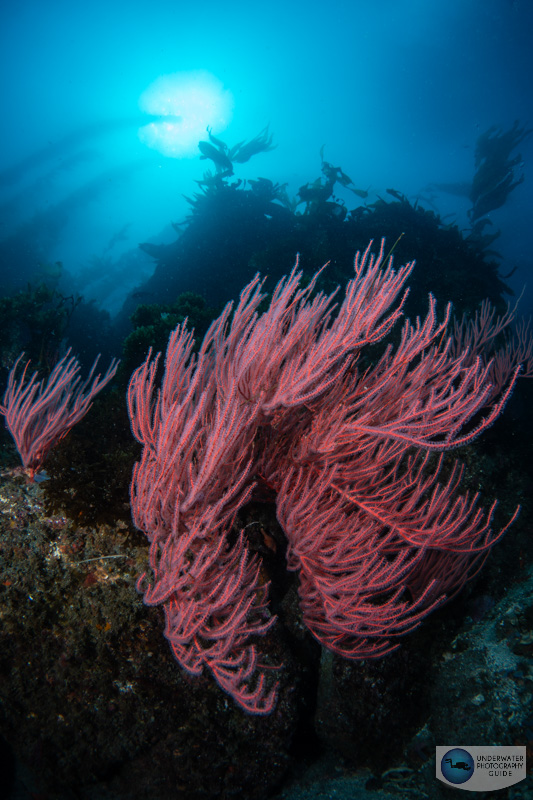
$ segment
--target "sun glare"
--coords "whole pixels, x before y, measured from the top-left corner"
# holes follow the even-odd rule
[[[139,129],[139,138],[144,144],[168,157],[180,158],[198,154],[198,142],[205,137],[206,126],[210,126],[215,134],[220,132],[226,128],[231,119],[233,108],[233,96],[214,75],[205,70],[187,72],[180,72],[159,76],[141,95],[139,104],[142,111],[157,118]]]

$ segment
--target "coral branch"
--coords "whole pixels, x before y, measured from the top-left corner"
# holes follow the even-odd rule
[[[100,356],[96,358],[86,381],[81,385],[80,365],[69,349],[66,354],[56,365],[46,383],[37,381],[36,371],[27,382],[26,378],[30,362],[26,363],[20,379],[16,379],[17,369],[24,355],[20,355],[9,374],[8,385],[0,411],[5,415],[6,425],[14,439],[24,466],[31,478],[40,470],[50,451],[88,411],[96,394],[104,388],[115,375],[119,363],[114,358],[103,378],[95,373]]]
[[[258,557],[251,555],[244,533],[231,533],[236,513],[252,495],[259,478],[276,492],[277,515],[288,539],[288,568],[298,572],[300,601],[306,626],[323,645],[348,658],[380,657],[398,646],[398,638],[411,630],[464,583],[502,533],[492,532],[493,506],[486,515],[478,505],[478,497],[459,493],[462,470],[456,466],[443,484],[439,482],[443,456],[430,455],[471,441],[499,416],[517,378],[516,370],[498,402],[480,419],[478,415],[491,391],[487,365],[454,349],[446,334],[450,311],[438,324],[433,297],[425,321],[405,322],[398,348],[387,347],[374,365],[362,372],[357,368],[361,348],[382,341],[401,316],[406,293],[401,294],[413,264],[394,271],[391,259],[384,265],[384,242],[376,258],[367,250],[355,259],[355,275],[337,309],[335,295],[313,294],[318,275],[302,290],[297,267],[276,286],[268,311],[258,314],[263,285],[257,275],[243,291],[231,319],[231,303],[211,326],[197,355],[192,354],[192,336],[184,323],[170,336],[161,390],[155,388],[156,363],[151,353],[130,379],[128,403],[133,433],[145,448],[132,476],[131,497],[133,520],[150,540],[150,573],[139,580],[147,604],[165,606],[166,634],[179,665],[196,676],[206,669],[246,712],[270,713],[278,690],[266,664],[259,663],[254,637],[266,634],[274,623],[267,606],[267,586]]]

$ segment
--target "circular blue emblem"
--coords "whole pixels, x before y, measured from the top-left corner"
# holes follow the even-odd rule
[[[442,774],[450,783],[457,784],[463,784],[474,774],[474,761],[469,752],[461,748],[454,748],[445,753],[441,761],[441,770]]]

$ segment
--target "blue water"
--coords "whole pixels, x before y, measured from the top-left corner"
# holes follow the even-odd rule
[[[173,2],[131,3],[96,0],[89,5],[58,0],[5,3],[0,18],[1,99],[0,158],[0,241],[2,283],[23,287],[36,274],[49,273],[55,263],[76,280],[76,289],[115,315],[126,293],[152,273],[153,261],[137,251],[138,243],[156,237],[162,243],[176,239],[170,223],[182,221],[189,209],[183,195],[191,195],[211,162],[201,161],[196,142],[205,138],[207,125],[230,146],[253,137],[268,124],[276,149],[234,166],[236,179],[263,177],[286,184],[289,196],[320,174],[320,147],[327,161],[340,166],[372,202],[392,186],[414,202],[417,198],[467,228],[468,199],[433,189],[433,184],[472,181],[476,138],[493,124],[507,130],[516,119],[526,128],[532,125],[533,7],[527,0],[402,0],[307,2]],[[504,207],[491,213],[491,221],[502,231],[497,245],[505,260],[504,273],[517,266],[510,284],[519,291],[530,277],[533,140],[520,144],[525,180],[512,194]],[[1,243],[37,214],[52,214],[39,230],[39,250],[26,263],[11,257]],[[174,115],[170,137],[160,153],[140,130],[151,122],[158,126],[157,112]],[[101,287],[92,277],[99,259],[106,258],[108,277],[126,252],[136,252],[126,278],[119,270],[112,286]],[[366,202],[341,189],[351,206]],[[532,304],[530,289],[521,302],[524,313]]]

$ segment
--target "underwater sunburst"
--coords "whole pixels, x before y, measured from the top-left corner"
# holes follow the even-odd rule
[[[206,70],[173,73],[160,76],[144,91],[139,100],[140,110],[157,118],[139,129],[139,138],[143,143],[169,157],[178,158],[197,155],[198,141],[203,138],[207,125],[215,132],[220,132],[225,129],[231,120],[234,102],[231,92],[225,88],[220,80]]]

